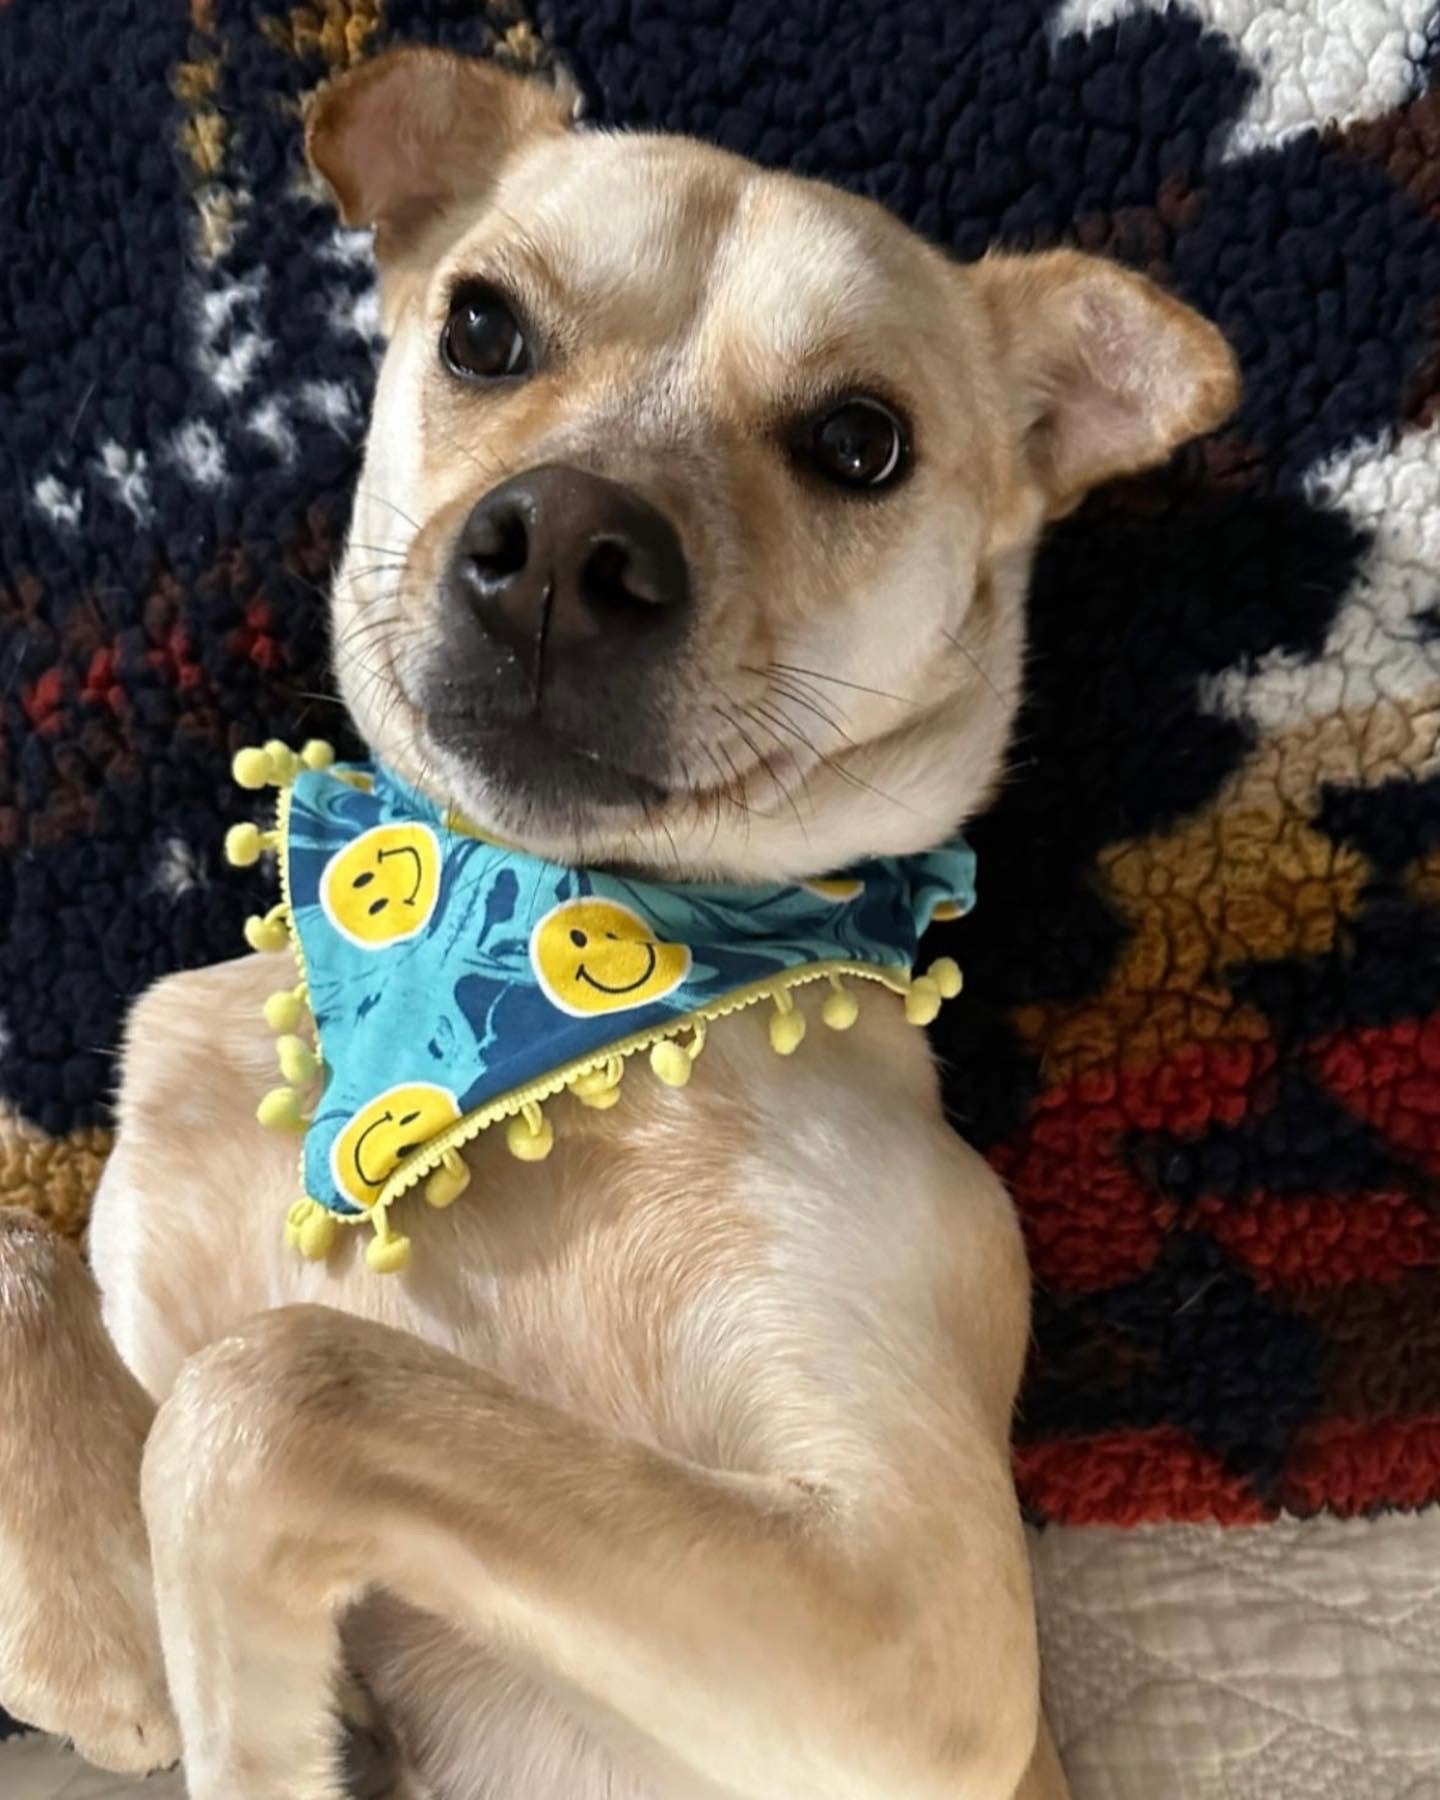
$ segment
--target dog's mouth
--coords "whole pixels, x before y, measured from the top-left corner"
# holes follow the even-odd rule
[[[781,709],[788,696],[758,685],[747,701],[740,686],[677,670],[674,681],[628,697],[597,678],[598,708],[520,701],[467,673],[437,673],[434,662],[414,687],[402,680],[423,766],[441,777],[459,808],[517,843],[626,845],[636,832],[648,841],[659,833],[659,856],[671,849],[670,830],[703,831],[711,842],[729,829],[745,833],[770,817],[793,819],[803,837],[810,814],[808,783],[815,770],[831,769],[862,792],[867,784],[844,771],[857,742],[827,743],[821,722]]]
[[[512,820],[571,821],[589,813],[648,812],[668,802],[676,792],[674,784],[659,772],[634,766],[619,753],[579,741],[537,714],[502,720],[461,709],[426,711],[424,729],[435,750],[457,774],[483,788],[493,809]]]
[[[794,819],[802,835],[810,814],[806,783],[813,768],[837,763],[855,744],[829,745],[822,720],[781,708],[791,696],[761,679],[761,671],[738,663],[724,675],[678,658],[639,681],[597,656],[588,681],[537,694],[514,679],[503,658],[476,656],[473,643],[428,632],[422,642],[393,647],[367,671],[361,687],[378,747],[422,786],[432,784],[463,814],[504,838],[551,855],[627,859],[633,854],[658,867],[671,865],[677,841],[709,847],[777,818]]]

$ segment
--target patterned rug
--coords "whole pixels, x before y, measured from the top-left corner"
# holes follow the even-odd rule
[[[299,102],[323,76],[396,40],[422,38],[575,72],[599,121],[681,129],[872,194],[958,254],[1071,241],[1145,269],[1220,322],[1242,356],[1248,397],[1231,427],[1157,476],[1102,493],[1052,536],[1034,582],[1032,687],[1004,797],[979,828],[981,908],[952,941],[971,983],[939,1032],[953,1114],[1010,1180],[1026,1222],[1038,1286],[1034,1354],[1019,1427],[1018,1472],[1028,1507],[1053,1521],[1223,1520],[1420,1507],[1440,1500],[1440,90],[1432,86],[1436,2],[983,0],[549,0],[537,14],[452,0],[0,0],[0,1096],[0,1192],[78,1234],[104,1150],[116,1039],[129,1002],[162,971],[232,955],[258,887],[221,864],[220,833],[241,811],[226,770],[235,745],[339,727],[325,672],[323,590],[343,533],[377,347],[372,273],[364,240],[338,230],[301,171]]]

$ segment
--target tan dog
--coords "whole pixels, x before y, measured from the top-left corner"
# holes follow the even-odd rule
[[[117,1769],[184,1759],[194,1800],[334,1800],[344,1792],[335,1715],[342,1668],[358,1674],[399,1748],[394,1791],[454,1799],[1003,1800],[1065,1791],[1039,1721],[1032,1599],[1006,1444],[1028,1327],[1025,1260],[1007,1196],[944,1122],[926,1041],[886,999],[782,1063],[749,1013],[718,1026],[688,1089],[633,1079],[613,1111],[574,1113],[543,1170],[515,1164],[488,1135],[472,1146],[473,1195],[419,1221],[410,1274],[370,1276],[350,1235],[322,1267],[294,1260],[277,1229],[295,1190],[294,1148],[253,1123],[274,1050],[259,1008],[277,973],[256,957],[164,982],[136,1008],[125,1062],[118,1143],[93,1215],[94,1287],[71,1253],[13,1214],[0,1234],[0,1701]],[[799,877],[938,842],[994,790],[1016,701],[1027,568],[1038,531],[1101,478],[1151,464],[1228,413],[1237,390],[1232,358],[1213,329],[1138,277],[1073,253],[955,267],[873,205],[682,140],[577,132],[555,94],[437,52],[390,55],[322,90],[310,118],[310,153],[351,224],[375,227],[389,343],[334,618],[337,671],[354,719],[381,756],[479,821],[555,856],[743,878]]]

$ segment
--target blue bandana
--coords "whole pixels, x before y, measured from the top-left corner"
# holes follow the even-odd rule
[[[916,857],[876,859],[841,877],[790,885],[740,886],[651,882],[612,872],[564,867],[487,837],[374,763],[331,766],[326,746],[310,745],[298,756],[275,743],[236,758],[242,785],[282,787],[276,832],[235,827],[226,848],[242,864],[269,848],[279,853],[284,900],[264,919],[251,920],[246,935],[257,949],[293,942],[302,983],[266,1003],[287,1085],[264,1096],[259,1113],[266,1124],[304,1128],[304,1198],[289,1214],[290,1241],[309,1256],[328,1255],[338,1222],[369,1220],[377,1233],[368,1253],[372,1268],[403,1268],[410,1248],[388,1220],[393,1202],[421,1182],[432,1205],[450,1204],[469,1178],[458,1148],[489,1126],[503,1124],[511,1151],[530,1160],[549,1153],[554,1127],[542,1104],[565,1091],[591,1107],[615,1104],[626,1058],[645,1050],[657,1077],[676,1086],[687,1080],[709,1021],[756,1001],[772,1002],[771,1044],[782,1055],[797,1049],[806,1027],[792,994],[801,983],[830,981],[821,1018],[837,1030],[852,1024],[858,1007],[841,977],[869,977],[904,997],[908,1016],[923,1025],[959,986],[959,970],[946,958],[920,978],[911,974],[920,936],[935,917],[956,917],[972,906],[974,857],[962,839]]]

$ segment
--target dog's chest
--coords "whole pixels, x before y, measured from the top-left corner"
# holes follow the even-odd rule
[[[826,1369],[810,1366],[817,1312],[849,1308],[903,1232],[904,1207],[894,1191],[905,1156],[906,1128],[894,1096],[911,1054],[924,1058],[923,1041],[882,997],[880,1042],[867,1046],[863,1024],[844,1036],[818,1028],[793,1058],[775,1056],[760,1012],[727,1020],[715,1030],[689,1086],[677,1092],[658,1083],[640,1058],[625,1076],[620,1104],[597,1115],[566,1095],[553,1103],[555,1147],[545,1162],[525,1164],[508,1155],[501,1133],[489,1131],[468,1148],[471,1184],[459,1202],[437,1214],[409,1196],[401,1227],[413,1238],[413,1265],[402,1278],[375,1277],[344,1251],[318,1293],[303,1274],[274,1299],[315,1298],[401,1326],[571,1413],[712,1466],[756,1473],[804,1466],[804,1438],[826,1406]],[[913,1072],[918,1084],[931,1079],[923,1061]]]
[[[723,1057],[680,1095],[657,1089],[637,1070],[622,1106],[596,1120],[557,1118],[557,1147],[542,1165],[517,1165],[497,1139],[471,1150],[472,1187],[453,1209],[411,1225],[417,1260],[403,1284],[412,1311],[407,1328],[439,1337],[466,1359],[569,1413],[710,1467],[750,1472],[805,1471],[817,1430],[834,1436],[822,1369],[807,1369],[804,1282],[797,1286],[795,1264],[802,1226],[824,1230],[828,1200],[769,1175],[771,1140],[747,1089],[755,1081],[775,1100],[794,1071],[774,1067],[761,1021],[739,1022]],[[556,1689],[502,1654],[381,1599],[351,1621],[351,1651],[389,1716],[430,1800],[460,1800],[478,1792],[559,1800],[714,1800],[692,1773],[660,1765],[593,1724],[576,1696]],[[828,1279],[819,1255],[800,1252],[815,1287]],[[388,1289],[373,1283],[361,1304],[379,1304]]]
[[[777,1221],[767,1221],[746,1187],[753,1135],[731,1084],[702,1074],[681,1095],[664,1090],[641,1068],[626,1078],[628,1091],[613,1112],[589,1117],[572,1098],[555,1102],[556,1147],[542,1164],[521,1163],[507,1153],[500,1132],[488,1133],[468,1150],[471,1184],[460,1202],[438,1215],[413,1198],[403,1224],[414,1245],[412,1269],[399,1281],[369,1276],[354,1258],[335,1303],[373,1314],[441,1344],[527,1393],[593,1421],[706,1461],[725,1461],[727,1399],[702,1369],[725,1362],[725,1340],[740,1317],[764,1310]]]

